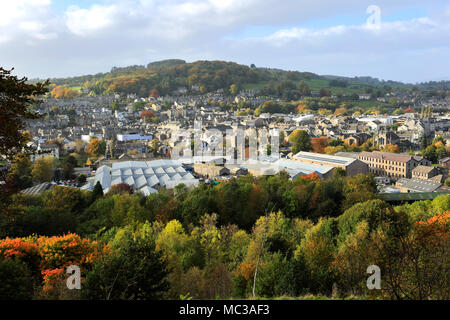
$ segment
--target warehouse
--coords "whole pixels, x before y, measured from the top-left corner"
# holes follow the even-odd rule
[[[348,176],[353,176],[359,174],[366,174],[370,171],[368,165],[361,161],[350,157],[344,157],[322,154],[307,152],[300,152],[293,156],[293,160],[301,162],[307,164],[312,164],[318,166],[322,166],[320,165],[336,168],[340,168],[346,171]]]
[[[137,192],[142,192],[145,196],[154,193],[161,187],[172,189],[181,184],[188,186],[197,186],[199,182],[191,173],[187,172],[180,162],[175,160],[157,160],[153,161],[134,161],[116,162],[112,164],[112,168],[108,166],[102,166],[96,172],[94,177],[88,179],[88,183],[81,189],[88,190],[92,190],[98,181],[102,185],[104,193],[108,192],[111,186],[124,183],[130,185]]]

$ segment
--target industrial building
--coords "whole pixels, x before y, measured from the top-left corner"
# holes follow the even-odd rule
[[[88,183],[81,189],[88,190],[92,190],[98,181],[102,186],[104,193],[107,193],[112,186],[124,183],[130,185],[137,192],[141,192],[145,195],[149,195],[156,192],[159,188],[164,187],[171,190],[181,183],[187,186],[197,186],[199,182],[191,173],[187,172],[180,161],[174,160],[156,160],[154,161],[134,161],[116,162],[112,164],[112,167],[106,166],[102,166],[96,171],[95,176],[88,179]]]
[[[347,175],[352,176],[359,174],[366,174],[369,172],[369,168],[367,164],[360,160],[349,157],[344,157],[322,154],[307,152],[300,152],[293,156],[293,160],[307,164],[318,166],[323,166],[335,168],[340,168],[346,171]]]
[[[368,164],[370,172],[372,172],[377,175],[386,176],[394,179],[407,178],[411,178],[413,169],[419,166],[431,166],[431,162],[428,160],[420,156],[413,156],[405,154],[399,154],[375,151],[373,152],[362,152],[358,157],[358,159]]]
[[[396,188],[398,188],[402,193],[417,192],[433,192],[437,190],[437,189],[441,187],[441,184],[423,180],[415,179],[400,178],[396,183]]]
[[[280,159],[275,161],[266,161],[250,160],[238,165],[228,164],[224,166],[232,171],[237,168],[246,169],[251,174],[255,176],[274,175],[282,171],[286,171],[292,179],[298,178],[297,177],[314,173],[324,179],[332,177],[334,168],[330,166],[319,165],[315,165],[307,163],[302,163],[302,162],[284,159]]]

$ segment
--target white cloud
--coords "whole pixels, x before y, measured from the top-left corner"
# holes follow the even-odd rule
[[[105,6],[94,5],[89,9],[81,9],[75,6],[70,7],[66,13],[66,24],[69,30],[73,33],[77,35],[84,36],[89,35],[96,32],[109,27],[113,25],[114,20],[119,18],[119,14],[118,9],[115,5]]]
[[[0,1],[0,61],[32,76],[57,76],[104,72],[114,65],[143,64],[153,60],[168,58],[233,60],[238,62],[324,73],[368,75],[407,80],[450,75],[450,70],[444,55],[450,51],[449,8],[423,18],[383,23],[378,29],[363,24],[367,18],[366,8],[372,4],[373,0],[282,0],[202,0],[100,0],[86,8],[70,7],[64,12],[57,12],[52,8],[50,0],[18,0],[14,1]],[[320,28],[305,28],[305,22],[318,20],[332,21],[341,15],[360,17],[361,24],[352,25],[346,24]],[[377,5],[381,7],[382,18],[392,12],[404,10],[424,2],[417,0],[409,0],[407,5],[404,0],[378,0]],[[235,37],[248,27],[258,27],[269,30],[280,28],[276,32],[256,38]],[[444,4],[446,0],[429,0],[427,5]]]

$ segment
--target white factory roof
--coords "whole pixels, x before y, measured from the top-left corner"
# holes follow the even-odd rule
[[[180,184],[184,184],[187,186],[197,186],[199,182],[193,175],[184,169],[180,161],[174,160],[156,160],[154,161],[132,161],[116,162],[112,164],[112,167],[107,166],[103,166],[97,169],[94,179],[90,180],[82,189],[87,190],[92,190],[96,183],[100,182],[105,192],[113,186],[121,183],[125,183],[133,187],[137,191],[141,191],[145,196],[157,192],[156,186],[164,187],[171,189]]]
[[[333,167],[324,165],[316,165],[308,163],[298,161],[283,159],[273,161],[267,161],[249,160],[237,166],[250,170],[259,171],[260,175],[274,175],[284,170],[294,179],[299,176],[306,175],[313,173],[317,173],[320,177],[321,176],[325,175],[334,169]],[[236,165],[226,165],[226,167],[231,168],[236,167]]]
[[[336,156],[331,155],[314,153],[310,152],[300,152],[293,156],[294,159],[314,161],[320,161],[318,162],[328,163],[331,165],[343,165],[347,166],[357,160],[353,158],[352,158]]]

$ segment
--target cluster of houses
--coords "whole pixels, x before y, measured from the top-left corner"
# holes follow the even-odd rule
[[[417,150],[424,136],[431,140],[440,134],[448,142],[450,122],[448,114],[430,113],[420,115],[415,113],[385,116],[332,116],[305,114],[282,114],[238,115],[239,109],[230,110],[222,107],[224,103],[238,105],[241,100],[253,106],[260,105],[269,99],[258,95],[258,91],[244,91],[232,98],[220,92],[192,96],[184,95],[146,99],[128,96],[129,105],[123,111],[112,111],[111,106],[118,96],[81,97],[70,100],[47,99],[36,109],[45,116],[52,113],[51,117],[28,121],[27,128],[33,138],[32,143],[40,154],[59,156],[72,152],[77,148],[77,141],[89,142],[94,137],[108,141],[106,153],[90,169],[91,176],[85,188],[92,188],[94,183],[106,181],[104,176],[111,176],[103,189],[109,189],[114,181],[131,182],[138,190],[145,188],[145,193],[153,193],[159,186],[172,187],[186,176],[190,185],[196,185],[197,181],[224,179],[245,174],[268,175],[286,171],[293,180],[298,176],[314,173],[325,179],[330,178],[336,168],[343,169],[349,175],[371,172],[376,176],[380,186],[384,184],[383,192],[423,192],[446,191],[443,183],[447,177],[450,160],[442,159],[440,165],[433,167],[428,159],[418,156],[407,155],[408,151]],[[271,131],[276,130],[287,139],[297,129],[305,130],[312,137],[323,137],[343,141],[350,145],[361,146],[370,139],[378,146],[397,145],[402,153],[368,152],[356,153],[342,152],[333,156],[306,152],[292,154],[288,148],[280,148],[281,158],[261,157],[265,150],[260,150],[260,155],[245,154],[242,162],[236,164],[217,152],[217,146],[223,139],[217,139],[217,131],[224,139],[229,132],[242,131],[246,133],[254,129]],[[202,150],[214,156],[210,159],[201,158],[173,163],[156,163],[159,173],[146,174],[154,169],[152,161],[163,158],[170,159],[172,152],[181,146],[185,147],[192,140],[202,144]],[[147,122],[139,117],[139,112],[134,111],[132,105],[138,101],[146,102],[146,109],[151,110],[159,122]],[[114,179],[114,173],[118,173],[116,168],[120,162],[127,162],[120,170],[120,179]],[[200,136],[194,137],[194,126],[200,122]],[[158,150],[154,150],[152,143],[156,139]],[[193,132],[183,136],[179,132]]]

